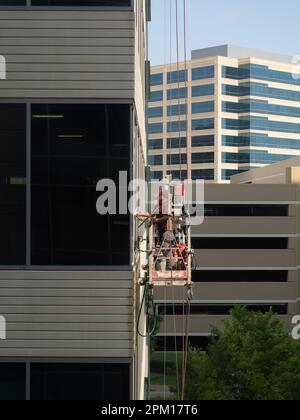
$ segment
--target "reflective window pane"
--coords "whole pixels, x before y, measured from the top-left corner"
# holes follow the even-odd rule
[[[113,7],[130,7],[131,4],[131,0],[31,0],[31,4],[34,6],[92,6]]]
[[[130,171],[130,106],[124,105],[32,105],[32,223],[31,264],[37,265],[129,265],[129,216],[108,215],[100,216],[96,210],[97,199],[101,193],[96,193],[96,185],[100,179],[109,178],[118,183],[119,171]],[[123,241],[118,241],[121,234]]]
[[[65,400],[69,401],[82,400],[92,401],[115,400],[129,400],[130,396],[130,388],[129,365],[125,364],[57,364],[34,364],[31,364],[31,400]]]
[[[0,0],[0,6],[26,6],[26,0]]]
[[[26,262],[26,178],[26,105],[21,105],[1,104],[0,107],[0,229],[1,233],[0,238],[0,265],[24,265]]]
[[[13,400],[17,401],[26,399],[26,367],[25,363],[0,363],[0,400],[3,401]]]

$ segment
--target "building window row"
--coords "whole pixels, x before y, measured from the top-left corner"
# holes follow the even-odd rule
[[[183,121],[171,121],[167,122],[167,131],[168,133],[175,132],[186,132],[187,130],[187,121],[185,120],[181,120]]]
[[[209,181],[214,180],[214,169],[197,169],[191,171],[192,179],[193,180],[202,180]]]
[[[209,118],[205,119],[196,119],[192,120],[192,130],[195,131],[207,130],[214,129],[215,125],[215,121],[214,118]]]
[[[296,91],[292,90],[275,88],[269,86],[265,84],[250,82],[252,83],[244,83],[237,86],[222,84],[222,91],[223,95],[240,97],[247,96],[253,96],[271,98],[283,100],[293,101],[300,102],[300,91]]]
[[[151,74],[150,77],[150,85],[152,86],[156,86],[163,85],[163,73],[159,73],[155,74]]]
[[[187,70],[176,70],[167,73],[167,83],[169,84],[173,84],[177,83],[186,82],[188,79],[188,74]]]
[[[252,79],[263,80],[267,81],[300,86],[300,80],[293,76],[292,72],[287,72],[275,70],[271,69],[266,66],[254,64],[246,64],[241,66],[238,68],[228,67],[224,66],[222,69],[222,73],[223,77],[235,80]]]
[[[149,175],[149,179],[152,180],[162,180],[163,176],[163,171],[151,171]]]
[[[214,101],[210,101],[206,102],[192,103],[192,112],[193,114],[204,113],[209,113],[214,112],[215,108],[215,106]]]
[[[288,280],[288,271],[284,270],[280,271],[274,270],[273,271],[269,270],[214,270],[210,271],[194,270],[192,274],[192,278],[193,282],[197,283],[204,282],[210,282],[222,283],[226,282],[235,283],[256,283],[260,282],[267,283],[286,283]]]
[[[184,138],[168,138],[167,141],[167,148],[169,149],[173,149],[186,148],[187,146],[187,141],[186,137],[182,137]]]
[[[163,107],[151,107],[153,108],[148,108],[147,111],[148,118],[162,118],[163,116]]]
[[[167,171],[167,175],[171,175],[173,180],[183,180],[187,179],[188,175],[186,170],[180,170],[182,171],[176,170],[172,170],[174,171]]]
[[[197,80],[201,80],[210,79],[215,77],[215,70],[214,66],[206,66],[208,67],[192,68],[192,79],[193,81]],[[188,71],[184,69],[180,70],[171,71],[167,72],[167,84],[183,83],[188,81]],[[164,84],[164,73],[155,73],[150,76],[150,82],[151,86],[158,86]]]
[[[150,95],[149,101],[152,102],[159,102],[163,101],[163,91],[152,91],[151,90]]]
[[[266,135],[260,134],[251,133],[241,136],[225,136],[227,135],[222,136],[222,146],[239,147],[265,147],[281,149],[291,149],[300,150],[300,139],[294,139],[282,138],[270,137]]]
[[[189,310],[190,315],[202,315],[209,316],[230,315],[230,312],[235,308],[235,304],[230,305],[220,304],[211,305],[199,304],[192,303]],[[273,305],[267,304],[248,304],[246,306],[249,311],[266,313],[271,310],[278,315],[287,315],[288,311],[288,304],[277,304]],[[180,315],[184,314],[182,305],[175,305],[166,303],[168,304],[163,305],[157,304],[156,313],[161,316],[170,315]],[[203,283],[205,280],[203,277]]]
[[[174,165],[187,164],[187,154],[170,154],[168,155],[167,156],[167,165],[170,166]]]
[[[266,217],[288,217],[288,205],[270,205],[266,204],[258,205],[250,204],[252,205],[236,204],[206,204],[204,209],[206,217]]]
[[[214,163],[214,152],[209,152],[205,153],[192,153],[192,164],[212,163]]]
[[[192,97],[196,97],[213,96],[215,92],[214,83],[209,85],[197,86],[192,87]],[[173,100],[184,99],[188,97],[188,91],[186,87],[177,88],[167,89],[167,100]],[[150,91],[150,97],[149,102],[159,102],[163,101],[164,95],[163,90],[157,91]],[[228,84],[223,86],[229,86]]]
[[[148,150],[158,150],[163,149],[163,139],[148,139]]]
[[[124,7],[128,8],[131,7],[131,0],[29,0],[29,5],[27,0],[0,0],[0,6],[48,6],[71,7],[91,7],[89,6],[96,7]]]
[[[270,119],[263,117],[242,117],[238,119],[222,119],[222,129],[239,130],[255,130],[270,131],[291,133],[300,134],[300,123],[293,123],[281,121],[268,120]]]
[[[149,124],[148,125],[148,133],[151,134],[159,134],[163,133],[163,123],[151,123]]]
[[[30,400],[74,401],[79,400],[101,401],[108,400],[130,400],[130,366],[127,364],[106,364],[84,363],[30,363],[26,365],[25,363],[0,363],[0,400],[6,401],[13,400],[19,401],[24,400],[29,395]]]
[[[192,97],[198,97],[209,96],[213,96],[215,92],[215,88],[214,84],[208,84],[210,85],[206,85],[194,86],[192,88]]]
[[[163,156],[161,155],[153,155],[155,156],[150,156],[148,157],[148,161],[149,165],[154,166],[162,166],[163,164]]]
[[[206,136],[193,136],[192,139],[192,147],[213,147],[214,145],[214,135],[208,135]]]
[[[279,238],[273,237],[267,238],[263,237],[259,237],[255,238],[251,237],[235,237],[217,238],[203,237],[192,237],[192,248],[199,250],[208,249],[215,250],[225,250],[229,249],[236,250],[261,250],[266,249],[270,250],[283,249],[281,250],[288,249],[288,238],[278,237]]]
[[[222,103],[222,111],[230,113],[258,113],[265,114],[286,116],[291,117],[300,118],[300,107],[293,107],[281,105],[269,104],[268,102],[259,100],[249,100],[251,101],[238,102],[240,103],[224,101]]]
[[[238,164],[247,163],[270,164],[284,160],[294,157],[294,155],[274,154],[267,152],[269,151],[253,150],[248,150],[250,151],[245,151],[237,153],[229,152],[222,152],[222,163],[234,163]]]
[[[180,88],[168,89],[167,92],[167,100],[174,100],[187,98],[188,91],[187,88],[183,87],[184,88]]]
[[[207,136],[193,136],[191,139],[191,144],[193,148],[208,147],[214,147],[214,135],[209,135]],[[179,138],[178,136],[173,138],[167,138],[167,149],[178,149],[187,147],[187,141],[186,137]],[[148,139],[148,150],[158,150],[163,149],[163,138],[157,139]]]

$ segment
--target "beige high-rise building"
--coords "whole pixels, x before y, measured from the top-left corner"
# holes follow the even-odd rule
[[[183,62],[179,64],[180,72],[177,71],[177,64],[170,64],[153,67],[151,71],[151,94],[148,113],[148,153],[153,177],[159,178],[169,172],[178,178],[181,161],[181,176],[193,179],[203,178],[209,183],[228,183],[231,176],[236,174],[300,155],[300,69],[293,65],[292,57],[226,45],[193,51],[186,73]],[[187,161],[189,169],[187,174]]]
[[[203,225],[192,227],[192,245],[195,250],[195,269],[193,273],[194,295],[191,308],[190,331],[190,341],[195,344],[206,345],[212,325],[221,328],[231,308],[237,304],[243,304],[253,310],[267,311],[272,307],[290,332],[293,329],[292,318],[300,313],[300,164],[300,158],[295,158],[233,177],[231,185],[205,185],[205,217]],[[178,349],[182,342],[182,289],[167,290],[167,304],[163,290],[156,290],[157,313],[166,314],[161,327],[160,337],[167,335],[168,350],[174,350],[174,336],[178,337]]]

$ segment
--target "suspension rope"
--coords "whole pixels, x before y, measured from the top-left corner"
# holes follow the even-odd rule
[[[164,313],[164,318],[165,316],[164,323],[165,328],[164,335],[164,401],[166,401],[166,364],[167,342],[167,334],[166,336],[167,330],[166,320],[167,312],[167,286],[165,286],[164,289],[164,300],[165,304]]]
[[[178,0],[175,0],[176,4],[176,44],[177,66],[177,87],[178,93],[177,91],[178,107],[178,121],[179,143],[179,161],[180,171],[179,169],[180,176],[180,180],[182,180],[182,146],[181,125],[181,109],[180,104],[181,106],[180,93],[180,62],[179,41],[179,11]]]
[[[174,285],[172,282],[172,291],[173,311],[173,323],[174,341],[175,355],[176,371],[177,395],[178,401],[180,398],[180,391],[179,372],[179,364],[178,357],[177,338],[177,331],[176,322],[175,303],[175,298]]]
[[[188,71],[187,50],[187,26],[186,5],[186,0],[183,0],[183,21],[184,43],[184,67],[186,75],[185,80],[185,88],[187,93],[185,96],[185,106],[186,128],[186,140],[187,162],[187,176],[189,179],[190,175],[190,166],[189,164],[191,156],[189,152],[190,150],[189,140],[188,119]]]
[[[184,294],[184,290],[183,288],[182,295],[182,352],[181,371],[181,386],[180,399],[183,400],[182,395],[183,397],[184,376],[185,356],[185,333],[186,317],[185,298]]]
[[[186,315],[185,332],[184,330],[185,338],[184,359],[183,363],[183,367],[182,388],[182,394],[181,398],[183,402],[185,398],[185,396],[186,376],[187,372],[188,352],[189,338],[189,328],[190,314],[191,306],[189,298],[187,298],[186,307]]]

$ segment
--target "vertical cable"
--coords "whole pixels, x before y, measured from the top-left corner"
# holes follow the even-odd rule
[[[189,155],[190,149],[189,144],[190,140],[188,134],[188,80],[188,74],[187,49],[187,27],[186,6],[186,0],[183,0],[183,19],[184,41],[184,66],[186,75],[185,80],[185,88],[187,93],[186,95],[185,106],[186,128],[186,141],[187,163],[187,178],[189,178],[189,158],[191,158],[190,153]]]
[[[166,304],[167,296],[167,291],[166,293],[167,286],[165,286],[164,289],[164,301],[165,305],[164,310],[164,324],[165,328],[164,335],[164,401],[166,401],[166,361],[167,343],[167,328],[166,324],[167,316],[167,302]]]
[[[173,311],[173,329],[175,340],[175,354],[176,370],[177,390],[177,395],[178,401],[180,398],[180,392],[179,373],[178,353],[177,342],[177,333],[176,322],[175,305],[175,301],[174,284],[172,284],[172,291]]]
[[[181,103],[180,98],[180,63],[179,65],[180,60],[179,39],[179,15],[178,0],[174,0],[176,1],[176,44],[177,66],[177,83],[178,95],[177,93],[178,101],[178,120],[179,128],[178,126],[179,138],[179,161],[180,171],[179,169],[180,177],[180,181],[182,178],[182,153],[181,132],[181,112],[180,107]]]

